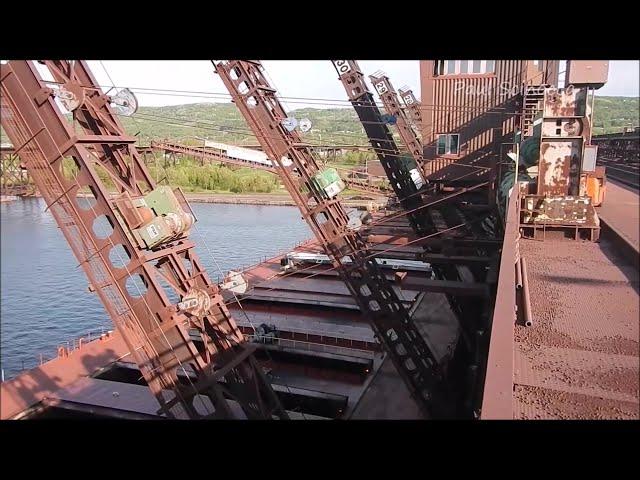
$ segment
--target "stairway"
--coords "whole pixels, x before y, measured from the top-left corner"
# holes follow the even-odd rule
[[[532,136],[533,132],[533,124],[539,112],[543,110],[544,90],[549,85],[530,85],[525,87],[523,106],[522,131],[522,139]]]

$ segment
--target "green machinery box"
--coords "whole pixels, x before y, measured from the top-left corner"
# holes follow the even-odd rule
[[[331,198],[334,197],[346,187],[335,168],[329,168],[319,172],[313,176],[310,183],[311,183],[312,188],[327,198]]]

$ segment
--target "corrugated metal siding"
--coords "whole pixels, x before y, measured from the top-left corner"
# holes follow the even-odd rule
[[[557,85],[558,61],[544,61],[543,76],[527,78],[529,62],[520,60],[501,60],[496,62],[495,75],[433,76],[433,61],[421,61],[422,89],[422,102],[424,110],[423,139],[425,147],[424,157],[431,161],[429,171],[434,174],[431,178],[446,178],[450,179],[473,176],[484,170],[475,167],[489,167],[492,156],[498,155],[501,138],[494,138],[494,133],[501,131],[502,137],[508,136],[510,141],[518,123],[515,115],[519,108],[514,101],[526,79],[531,84],[551,83]],[[460,133],[460,155],[455,157],[437,156],[437,135],[443,133]],[[544,73],[549,73],[548,78],[544,79]],[[453,168],[444,168],[453,164]]]

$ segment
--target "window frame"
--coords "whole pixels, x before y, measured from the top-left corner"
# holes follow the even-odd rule
[[[496,65],[496,60],[436,60],[434,63],[434,76],[482,76],[495,75]],[[479,72],[473,72],[476,62],[479,62]],[[463,61],[466,68],[466,72],[462,71]],[[491,70],[487,69],[491,66]]]
[[[460,133],[442,133],[437,135],[436,144],[436,154],[439,156],[460,156]],[[451,151],[452,139],[456,136],[456,147],[455,151]],[[444,138],[444,152],[442,153],[440,152],[441,148],[441,139]]]

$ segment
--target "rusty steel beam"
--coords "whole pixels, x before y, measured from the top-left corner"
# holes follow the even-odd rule
[[[230,402],[239,404],[247,418],[287,418],[286,413],[244,341],[244,337],[226,308],[217,286],[208,277],[185,230],[150,250],[134,240],[125,212],[118,205],[129,205],[155,189],[154,182],[110,105],[110,98],[102,92],[85,61],[45,61],[45,65],[61,87],[57,90],[47,87],[32,61],[11,61],[0,66],[2,126],[20,155],[78,261],[121,335],[164,413],[170,418],[236,418]],[[76,135],[75,128],[65,118],[55,100],[57,95],[66,99],[85,135]],[[183,298],[190,293],[198,294],[198,310],[188,310],[170,302],[168,290]],[[196,377],[196,383],[182,385],[177,378],[177,371],[192,371]],[[119,194],[113,200],[98,171],[106,173],[117,188]],[[190,331],[196,331],[206,347],[201,354],[190,338]],[[227,384],[223,390],[212,379],[225,376]],[[77,195],[86,188],[91,192],[91,200]],[[183,197],[181,208],[188,208]],[[196,396],[202,403],[194,404]]]
[[[412,228],[422,235],[427,231],[432,231],[433,227],[425,210],[419,210],[423,203],[415,183],[412,179],[410,171],[405,163],[399,161],[401,155],[387,124],[383,121],[382,114],[374,100],[372,93],[369,91],[359,66],[355,60],[333,60],[332,62],[344,87],[349,99],[361,122],[367,136],[403,209],[411,213],[407,215]]]
[[[151,141],[150,148],[157,151],[176,153],[189,155],[195,158],[200,158],[223,163],[248,167],[258,169],[272,173],[277,173],[275,167],[263,163],[231,157],[220,152],[216,152],[214,148],[189,146],[180,144],[173,142],[159,142]],[[385,184],[387,179],[367,174],[365,174],[366,178],[354,178],[352,174],[359,172],[342,168],[336,168],[345,183],[349,188],[367,193],[372,193],[380,195],[385,195],[391,192],[390,188]]]
[[[153,150],[164,152],[169,152],[189,155],[195,158],[200,158],[227,164],[243,166],[275,173],[275,167],[258,162],[236,158],[217,152],[213,148],[189,146],[180,144],[173,142],[160,142],[152,141],[149,147]]]
[[[19,157],[14,153],[13,148],[9,149],[5,149],[0,155],[0,190],[3,194],[14,195],[20,195],[34,193],[35,188],[30,179],[29,173],[21,162]]]
[[[401,107],[399,99],[397,94],[387,75],[382,72],[377,72],[369,76],[369,77],[381,100],[387,113],[395,118],[395,125],[402,141],[423,174],[423,178],[426,178],[424,165],[423,150],[422,142],[412,128],[410,123],[404,111]]]
[[[524,257],[520,257],[521,269],[522,292],[523,314],[524,325],[528,327],[533,325],[532,309],[531,308],[529,288],[528,279],[528,274],[526,260]]]
[[[396,276],[396,283],[404,289],[424,292],[441,293],[449,294],[457,296],[484,297],[488,297],[490,292],[487,284],[483,283],[455,282],[457,281],[436,280],[424,278],[401,278],[401,276]]]
[[[513,362],[514,340],[514,327],[516,316],[516,307],[515,288],[516,276],[514,267],[516,256],[519,233],[519,200],[518,191],[514,188],[510,197],[506,215],[506,222],[503,247],[500,260],[495,308],[492,316],[488,355],[485,374],[480,376],[484,378],[480,416],[481,419],[513,419],[513,382],[514,366]]]
[[[399,89],[399,95],[405,105],[404,109],[409,119],[415,128],[420,132],[422,132],[422,106],[420,101],[418,101],[413,92],[407,85]]]
[[[298,206],[304,218],[338,271],[365,318],[369,320],[374,331],[423,414],[428,417],[448,417],[453,413],[444,382],[444,366],[439,363],[433,348],[420,333],[394,290],[375,260],[371,258],[366,244],[357,232],[349,228],[348,217],[337,196],[326,196],[311,182],[320,171],[318,163],[311,154],[310,146],[302,141],[298,132],[285,129],[281,122],[288,117],[272,87],[266,79],[260,61],[214,61],[215,68],[235,103],[267,155],[274,160],[283,183]],[[281,159],[285,157],[292,162],[287,167]],[[351,258],[351,263],[342,263],[345,257]]]
[[[445,264],[474,265],[487,265],[491,262],[491,258],[486,256],[456,255],[450,255],[438,253],[428,253],[420,253],[419,256],[422,261],[430,263]]]

